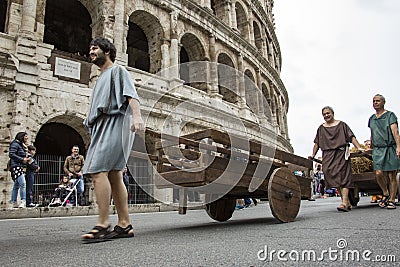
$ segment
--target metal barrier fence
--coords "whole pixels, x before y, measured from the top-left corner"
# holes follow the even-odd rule
[[[33,202],[43,206],[48,205],[56,188],[64,175],[63,167],[66,156],[46,155],[37,154],[36,158],[40,167],[40,171],[36,174],[33,189]],[[128,193],[128,204],[138,204],[153,203],[154,199],[141,188],[132,177],[130,177]],[[135,171],[132,174],[140,184],[148,184],[144,181],[151,181],[152,173],[152,167],[147,161],[139,160],[135,160],[134,165],[130,169]],[[89,188],[91,187],[91,183],[85,177],[85,203],[88,203],[89,197]],[[152,189],[146,189],[147,192],[152,193]]]

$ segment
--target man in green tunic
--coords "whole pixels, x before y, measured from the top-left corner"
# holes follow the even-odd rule
[[[396,115],[392,112],[387,110],[384,107],[385,103],[385,99],[382,95],[378,94],[373,97],[373,108],[375,109],[376,113],[369,118],[368,126],[371,130],[371,142],[373,150],[372,154],[376,179],[383,192],[383,197],[379,205],[382,208],[386,207],[389,209],[394,209],[396,208],[394,204],[397,190],[396,173],[400,166],[400,138],[398,128],[398,123]],[[389,179],[389,185],[386,179],[386,174]]]

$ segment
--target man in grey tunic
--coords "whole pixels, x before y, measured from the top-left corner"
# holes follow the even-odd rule
[[[375,109],[376,113],[372,115],[369,119],[368,125],[371,130],[371,142],[373,150],[372,155],[376,179],[383,192],[383,197],[379,205],[382,208],[394,209],[396,208],[394,204],[397,190],[396,172],[400,167],[400,138],[398,128],[398,123],[396,115],[392,112],[385,109],[385,99],[382,95],[378,94],[373,97],[373,108]],[[385,173],[386,173],[389,179],[389,185],[386,180]]]
[[[126,164],[135,133],[143,134],[144,128],[144,123],[141,116],[139,99],[134,86],[126,69],[114,63],[116,52],[115,46],[108,40],[100,37],[93,40],[90,45],[90,60],[100,68],[101,73],[92,92],[88,116],[83,122],[91,136],[91,142],[86,157],[83,173],[88,176],[92,177],[99,211],[99,216],[96,226],[86,234],[82,235],[82,243],[98,242],[118,238],[134,236],[133,230],[128,213],[127,192],[123,180],[122,171]],[[109,220],[109,207],[111,194],[114,201],[118,215],[117,225],[112,229]]]

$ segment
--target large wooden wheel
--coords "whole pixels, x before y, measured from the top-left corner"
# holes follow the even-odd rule
[[[226,221],[231,218],[236,206],[236,200],[234,199],[219,199],[215,201],[208,204],[206,204],[206,211],[209,216],[213,219],[221,222]]]
[[[273,216],[282,222],[292,222],[296,217],[299,211],[301,199],[301,195],[300,186],[298,181],[294,174],[286,167],[282,167],[274,170],[270,177],[268,185],[268,198],[270,206]]]

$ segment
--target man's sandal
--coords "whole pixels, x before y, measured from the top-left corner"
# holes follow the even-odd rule
[[[113,239],[122,238],[127,238],[134,237],[133,229],[132,225],[128,225],[128,226],[124,228],[120,227],[122,226],[116,225],[112,231],[107,234],[104,238],[109,240]]]
[[[388,201],[387,204],[386,208],[389,209],[396,209],[396,207],[394,203],[390,201]]]
[[[388,204],[389,195],[384,195],[381,200],[380,200],[378,205],[380,206],[378,207],[385,208]]]
[[[344,212],[348,212],[350,210],[348,206],[342,204],[338,206],[337,209],[339,211]]]
[[[109,227],[96,226],[90,231],[84,235],[91,235],[94,237],[82,237],[81,240],[83,244],[94,243],[108,241],[111,239],[105,239],[105,236],[111,232],[111,225],[107,226]]]

